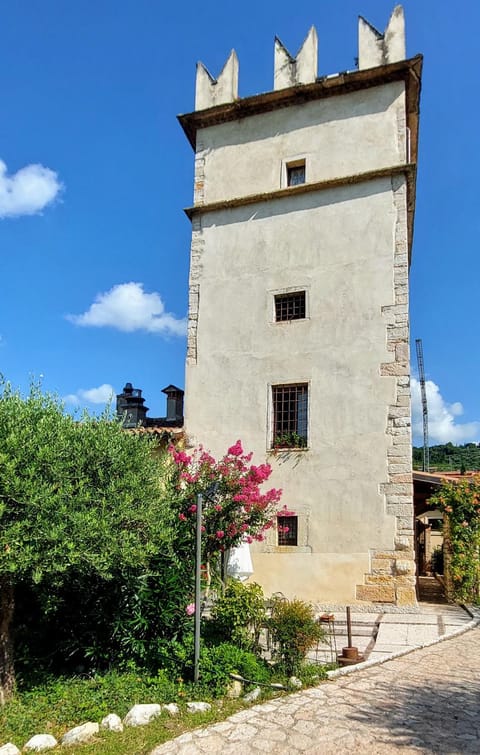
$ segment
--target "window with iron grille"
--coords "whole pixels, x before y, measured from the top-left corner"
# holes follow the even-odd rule
[[[273,422],[273,437],[272,448],[305,448],[307,444],[308,383],[302,384],[289,384],[272,386]]]
[[[298,319],[304,319],[306,314],[306,298],[305,291],[301,291],[297,292],[281,294],[275,296],[275,321],[288,321]]]
[[[298,516],[278,516],[277,519],[278,541],[278,546],[298,546]]]
[[[294,186],[304,184],[306,180],[305,175],[305,161],[298,162],[286,166],[287,172],[287,186]]]

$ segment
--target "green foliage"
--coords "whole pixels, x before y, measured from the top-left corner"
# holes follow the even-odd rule
[[[0,383],[0,572],[15,579],[27,578],[39,583],[44,578],[58,578],[71,568],[108,577],[117,565],[137,565],[158,549],[160,533],[158,524],[162,498],[158,459],[151,453],[152,445],[142,436],[124,432],[120,424],[107,414],[98,419],[84,414],[79,422],[63,412],[63,405],[54,396],[42,393],[35,384],[25,399],[6,383]]]
[[[275,436],[273,443],[273,448],[303,448],[307,446],[307,441],[306,437],[302,436],[295,432],[290,432]]]
[[[99,721],[108,713],[114,711],[123,718],[133,704],[147,702],[169,703],[176,699],[179,686],[171,681],[163,671],[154,676],[142,676],[135,672],[125,673],[111,672],[105,675],[96,675],[90,678],[68,678],[62,677],[46,679],[40,686],[35,686],[20,693],[0,710],[0,723],[1,741],[7,741],[14,738],[25,741],[37,731],[50,731],[57,736],[68,728],[86,720]]]
[[[214,605],[209,628],[212,634],[236,645],[245,650],[255,651],[258,647],[259,636],[262,627],[266,621],[266,615],[262,588],[256,583],[245,585],[237,580],[230,580],[223,595],[219,596]]]
[[[430,471],[461,471],[461,469],[475,471],[480,470],[480,445],[475,443],[467,443],[463,445],[455,445],[450,443],[440,445],[430,446],[429,451]],[[412,453],[413,467],[416,470],[422,470],[423,464],[423,447],[413,447]]]
[[[78,601],[72,613],[85,603],[101,628],[97,634],[111,637],[110,624],[106,624],[100,597],[107,593],[106,582],[118,580],[113,592],[120,589],[120,575],[127,573],[135,578],[157,552],[169,547],[170,533],[166,525],[165,482],[166,457],[154,452],[155,444],[143,436],[125,432],[118,421],[107,412],[100,417],[91,417],[84,413],[79,421],[65,413],[61,402],[54,396],[42,393],[38,385],[33,385],[25,398],[0,378],[0,583],[2,587],[2,637],[0,681],[7,695],[12,689],[13,670],[8,631],[15,593],[32,594],[47,636],[54,618],[59,626],[62,610],[73,606],[72,598]],[[94,656],[100,655],[97,638],[92,636],[88,643]],[[60,638],[68,652],[68,636]],[[23,651],[27,657],[30,649],[25,645]],[[72,621],[73,635],[77,629]]]
[[[297,668],[296,675],[302,681],[305,686],[312,686],[327,678],[327,667],[324,665],[319,665],[302,661]]]
[[[270,671],[266,663],[251,653],[229,643],[223,643],[212,647],[203,646],[200,655],[199,674],[200,686],[203,692],[211,696],[220,696],[224,694],[231,683],[230,673],[236,673],[255,683],[264,683],[270,681]]]
[[[276,598],[272,603],[271,616],[268,622],[273,642],[278,647],[277,654],[288,676],[297,672],[305,659],[308,650],[325,636],[324,629],[315,619],[312,606],[306,602],[296,599],[288,601],[282,598]]]
[[[444,529],[444,546],[446,575],[453,580],[453,597],[458,600],[478,602],[480,595],[480,476],[475,476],[444,482],[438,493],[430,498],[430,505],[443,511],[446,518]]]

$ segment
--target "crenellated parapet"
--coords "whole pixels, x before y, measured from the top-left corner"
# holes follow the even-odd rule
[[[222,70],[217,79],[214,78],[202,62],[197,62],[195,101],[195,110],[203,110],[217,105],[235,101],[238,97],[238,75],[239,69],[238,58],[235,51],[232,50]]]
[[[406,55],[404,11],[401,5],[397,5],[394,9],[383,35],[366,20],[359,16],[358,37],[358,66],[360,70],[371,68],[404,60]]]
[[[276,36],[275,40],[274,55],[274,89],[277,90],[301,84],[307,84],[315,82],[317,77],[318,45],[318,38],[316,30],[312,25],[299,51],[295,57],[291,56],[288,50]]]
[[[396,5],[383,34],[362,17],[359,17],[358,36],[358,66],[360,70],[373,68],[405,60],[406,56],[404,12],[402,6]],[[316,30],[312,25],[296,56],[291,55],[286,46],[276,36],[274,44],[274,78],[273,87],[274,91],[315,83],[318,79],[318,38]],[[236,53],[232,50],[218,78],[214,78],[202,62],[197,63],[195,103],[195,110],[200,111],[224,104],[234,103],[238,98],[239,62]]]

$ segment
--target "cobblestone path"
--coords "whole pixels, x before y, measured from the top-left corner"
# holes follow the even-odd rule
[[[155,749],[151,755],[211,753],[243,755],[250,753],[316,753],[323,755],[350,753],[367,753],[373,755],[423,753],[443,755],[462,755],[466,753],[480,754],[480,626],[465,633],[432,646],[357,672],[283,698],[249,708],[232,716],[224,722],[190,732]]]

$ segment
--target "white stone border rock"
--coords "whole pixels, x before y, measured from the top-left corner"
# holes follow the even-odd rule
[[[176,703],[162,704],[136,704],[129,710],[124,719],[123,723],[117,714],[111,713],[104,717],[100,724],[92,722],[86,722],[67,731],[61,739],[61,745],[71,746],[87,742],[102,729],[114,732],[123,732],[124,725],[133,727],[146,725],[160,716],[164,710],[169,716],[176,716],[181,711]],[[25,744],[22,749],[27,752],[41,752],[55,748],[59,744],[54,737],[48,734],[35,734]],[[204,712],[210,710],[212,706],[206,702],[191,702],[186,704],[189,713]],[[21,755],[21,750],[14,744],[9,742],[0,747],[0,755]]]

